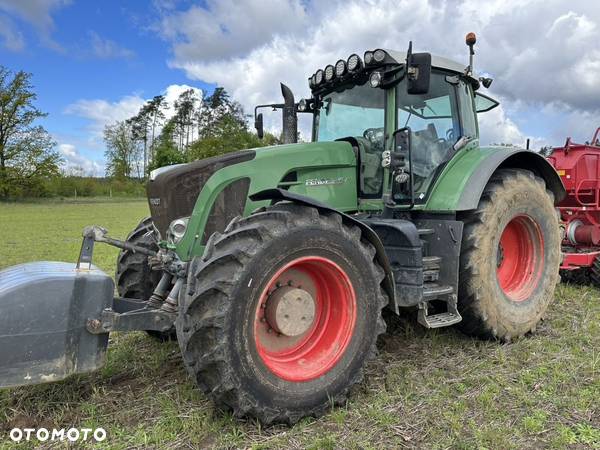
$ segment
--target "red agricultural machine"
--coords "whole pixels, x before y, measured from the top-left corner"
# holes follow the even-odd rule
[[[552,164],[563,181],[567,194],[558,206],[564,232],[563,245],[563,260],[561,266],[561,274],[566,281],[572,281],[581,282],[590,280],[600,287],[600,130],[600,126],[595,132],[592,139],[589,143],[579,144],[571,142],[571,138],[567,138],[564,146],[549,149],[545,154],[548,160]]]

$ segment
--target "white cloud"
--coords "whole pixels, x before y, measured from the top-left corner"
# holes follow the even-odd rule
[[[492,110],[478,115],[481,140],[482,145],[507,143],[516,145],[525,143],[526,138],[511,119],[507,117],[502,105],[500,105]]]
[[[55,25],[51,15],[53,11],[69,4],[71,0],[0,0],[0,10],[12,16],[20,19],[32,25],[37,31],[43,44],[50,48],[60,51],[62,51],[62,47],[52,39],[51,35],[54,30]]]
[[[300,0],[281,1],[277,0],[248,0],[243,2],[231,0],[208,0],[205,6],[194,5],[185,11],[172,13],[164,17],[157,28],[164,37],[174,42],[174,52],[177,59],[219,59],[223,56],[240,55],[249,50],[270,40],[273,35],[299,30],[307,24],[305,10]]]
[[[550,145],[550,141],[546,137],[534,136],[528,136],[523,133],[512,119],[508,115],[501,103],[499,106],[487,112],[478,114],[479,127],[480,131],[480,145],[505,144],[510,144],[525,148],[527,139],[530,139],[530,148],[535,150]]]
[[[63,167],[64,172],[69,175],[86,176],[92,176],[97,177],[104,176],[105,170],[104,162],[93,160],[82,155],[79,152],[73,144],[59,144],[58,149],[64,160]]]
[[[169,62],[171,67],[182,69],[188,77],[222,85],[249,111],[257,104],[280,100],[279,81],[283,81],[291,87],[297,98],[308,95],[306,80],[315,70],[350,54],[379,46],[404,50],[411,38],[416,51],[428,51],[467,63],[468,55],[464,40],[466,31],[475,31],[478,35],[475,60],[475,69],[492,74],[495,80],[490,93],[504,99],[506,107],[482,116],[482,141],[511,140],[525,142],[525,136],[518,128],[513,113],[515,103],[534,109],[556,104],[574,117],[585,115],[600,116],[600,52],[596,45],[600,40],[600,4],[582,0],[533,0],[513,1],[439,0],[426,2],[419,0],[362,0],[319,2],[280,1],[263,16],[254,14],[255,0],[236,1],[236,8],[229,8],[229,2],[209,1],[206,8],[194,7],[182,12],[163,11],[162,36],[172,44],[173,57]],[[543,142],[541,138],[535,137],[533,142]]]
[[[164,110],[165,118],[168,119],[172,117],[175,113],[174,105],[176,101],[182,93],[188,90],[193,90],[197,99],[200,100],[202,99],[202,91],[196,87],[184,84],[179,85],[175,84],[173,85],[169,85],[161,94],[165,95],[165,99],[167,106]]]
[[[114,41],[101,37],[95,31],[90,31],[89,33],[91,41],[91,47],[93,55],[102,59],[118,59],[120,58],[129,59],[135,56],[135,54],[132,50],[122,47]]]
[[[91,133],[90,139],[98,139],[102,137],[103,131],[105,126],[114,122],[128,119],[138,113],[139,110],[146,100],[138,95],[128,95],[123,97],[119,101],[112,102],[102,99],[81,99],[72,104],[68,105],[65,109],[65,113],[85,118],[89,120],[89,124],[88,128]]]
[[[103,99],[81,99],[67,106],[64,111],[64,113],[88,119],[89,123],[88,128],[90,132],[90,139],[95,140],[101,140],[105,126],[113,123],[116,121],[122,121],[130,118],[136,115],[139,111],[143,104],[149,100],[144,98],[138,94],[125,95],[120,99],[113,102]],[[163,94],[167,103],[167,107],[164,111],[166,119],[172,117],[174,113],[173,105],[181,93],[190,89],[194,90],[198,99],[202,99],[202,91],[195,87],[184,84],[179,85],[175,84],[167,87],[161,94]]]
[[[9,50],[17,52],[23,50],[25,46],[25,43],[21,32],[16,29],[13,24],[8,17],[2,16],[0,14],[0,35],[3,40],[3,46]]]

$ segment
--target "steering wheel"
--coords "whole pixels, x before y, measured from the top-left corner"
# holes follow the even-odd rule
[[[455,129],[451,128],[447,130],[445,134],[446,134],[446,141],[453,142],[454,142],[455,139],[454,134],[454,130]]]
[[[383,140],[383,128],[367,128],[363,133],[363,137],[367,139],[372,142]]]
[[[371,149],[371,151],[379,153],[383,151],[384,143],[384,128],[382,127],[380,128],[367,128],[363,133],[363,137],[369,141]]]

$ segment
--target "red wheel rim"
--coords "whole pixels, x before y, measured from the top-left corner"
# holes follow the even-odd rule
[[[312,380],[328,372],[337,364],[349,344],[354,331],[356,319],[356,296],[348,275],[338,264],[324,257],[308,256],[293,260],[278,270],[269,281],[263,291],[255,313],[254,338],[257,351],[262,361],[269,370],[280,378],[290,381],[307,381]],[[305,298],[312,298],[314,306],[312,319],[301,334],[290,336],[276,331],[278,325],[272,320],[268,313],[281,288],[291,290],[300,289],[306,293]]]
[[[498,247],[497,262],[497,276],[498,282],[505,295],[511,300],[517,302],[524,301],[530,296],[537,286],[543,270],[544,253],[543,236],[537,223],[530,217],[526,215],[520,215],[513,218],[506,226],[501,235]]]

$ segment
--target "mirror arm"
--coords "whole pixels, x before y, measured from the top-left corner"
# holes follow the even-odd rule
[[[286,105],[282,104],[263,104],[255,106],[254,111],[254,116],[256,121],[257,116],[257,112],[259,108],[263,108],[270,107],[274,109],[282,108]]]

